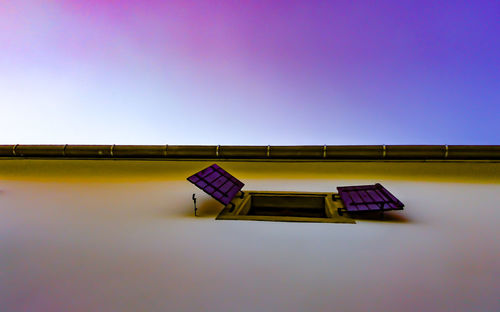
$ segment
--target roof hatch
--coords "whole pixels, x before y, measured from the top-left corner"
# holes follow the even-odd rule
[[[343,213],[353,214],[373,212],[378,212],[383,216],[384,211],[395,210],[402,210],[405,205],[379,183],[371,185],[345,186],[337,187],[338,193],[329,192],[323,193],[293,192],[242,191],[244,184],[215,163],[186,179],[218,201],[226,206],[216,219],[243,220],[283,221],[320,222],[355,223],[352,219],[343,217]],[[195,215],[196,213],[196,202],[193,193],[193,199],[195,203]]]

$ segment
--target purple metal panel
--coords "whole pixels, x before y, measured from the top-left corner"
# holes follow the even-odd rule
[[[229,204],[239,191],[243,188],[244,184],[216,164],[214,164],[196,173],[186,179],[195,185],[221,203],[225,205]]]
[[[404,204],[400,201],[379,183],[373,185],[348,186],[342,187],[337,187],[340,198],[344,204],[344,211],[351,212],[382,211],[380,212],[391,210],[403,210]]]
[[[404,207],[403,203],[396,198],[396,197],[380,184],[378,183],[376,184],[375,184],[380,192],[386,196],[391,200],[391,204],[393,204],[398,207],[399,207],[402,209]]]

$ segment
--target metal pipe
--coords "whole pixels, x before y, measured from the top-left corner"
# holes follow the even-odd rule
[[[68,159],[77,158],[146,159],[213,159],[230,160],[234,159],[247,160],[333,160],[369,160],[373,161],[400,160],[500,160],[500,145],[352,145],[348,146],[328,145],[306,146],[232,146],[176,145],[21,145],[0,145],[0,158],[47,158]]]

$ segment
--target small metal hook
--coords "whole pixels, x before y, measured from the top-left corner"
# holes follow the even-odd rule
[[[195,194],[193,193],[192,197],[194,204],[194,215],[197,216],[197,213],[196,200]]]

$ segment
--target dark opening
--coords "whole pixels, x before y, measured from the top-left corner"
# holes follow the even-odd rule
[[[307,217],[318,218],[325,218],[327,217],[325,209],[325,198],[322,196],[277,196],[253,195],[251,199],[251,206],[247,214],[248,215],[273,216]]]

